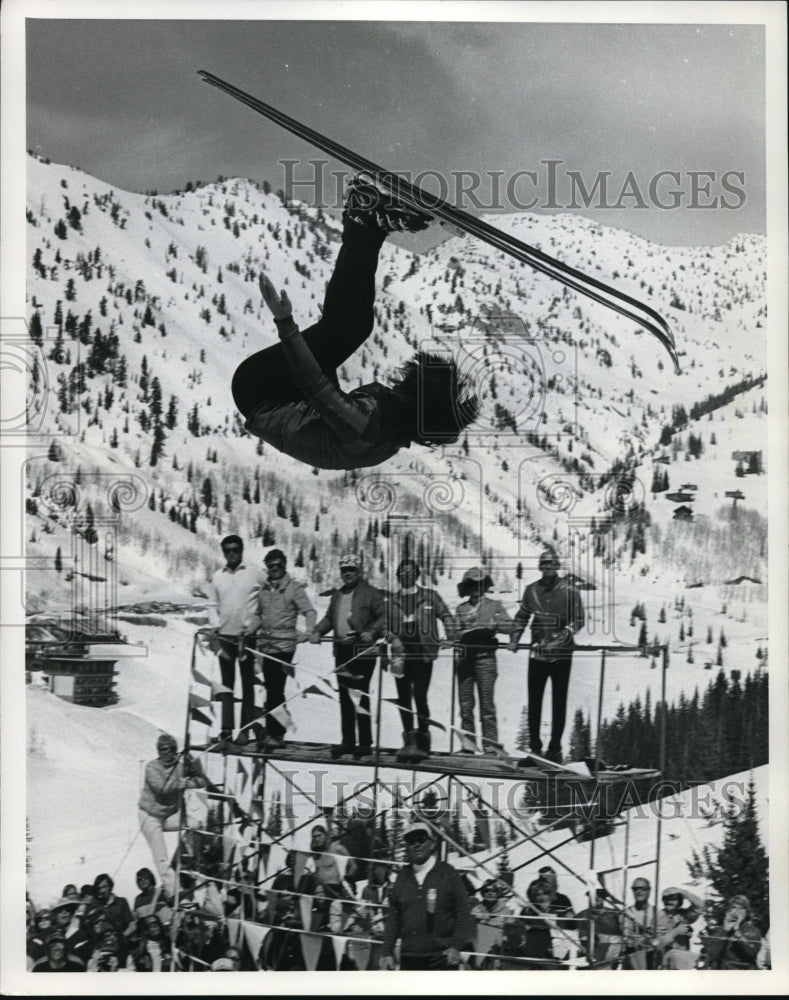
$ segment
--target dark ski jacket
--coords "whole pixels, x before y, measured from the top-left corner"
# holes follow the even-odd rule
[[[454,620],[444,601],[435,590],[417,586],[415,594],[405,594],[399,591],[389,593],[385,595],[388,633],[391,638],[397,637],[404,643],[406,655],[426,660],[434,660],[438,654],[440,637],[438,630],[438,620],[442,621],[448,639],[454,639],[455,627]]]
[[[532,653],[543,659],[551,659],[550,651],[545,646],[563,629],[568,629],[566,644],[562,649],[556,651],[558,655],[571,653],[573,644],[571,634],[577,632],[584,624],[585,614],[582,600],[576,588],[564,578],[557,579],[550,589],[544,587],[539,579],[526,587],[518,610],[515,615],[515,626],[511,635],[519,640],[526,626],[531,624],[531,642],[543,644],[541,651]]]
[[[457,871],[445,862],[437,861],[420,887],[410,865],[400,871],[391,891],[385,921],[383,945],[385,955],[392,955],[398,938],[402,939],[401,954],[424,957],[437,956],[450,946],[460,950],[475,940],[475,921],[471,914],[465,887]]]
[[[757,956],[761,947],[762,936],[756,925],[745,919],[737,929],[726,930],[721,926],[713,926],[704,938],[703,951],[706,968],[729,970],[740,969],[755,969]]]
[[[354,469],[378,465],[411,443],[399,427],[390,404],[391,390],[379,383],[374,382],[345,393],[321,370],[295,323],[280,330],[280,338],[295,382],[303,396],[303,401],[282,403],[267,401],[251,413],[245,424],[247,430],[278,450],[314,467],[328,469]]]
[[[356,633],[371,632],[376,640],[384,634],[386,627],[384,600],[380,591],[361,578],[352,591],[352,611],[350,617],[350,625]],[[326,614],[317,624],[316,629],[323,636],[333,630],[336,604],[340,599],[341,591],[338,587],[332,594]]]

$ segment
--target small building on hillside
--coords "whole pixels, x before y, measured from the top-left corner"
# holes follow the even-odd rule
[[[685,505],[681,505],[674,510],[673,515],[673,520],[691,521],[693,518],[693,512],[691,508]]]

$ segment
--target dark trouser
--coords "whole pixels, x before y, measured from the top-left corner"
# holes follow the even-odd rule
[[[358,728],[358,746],[368,748],[372,746],[372,730],[370,713],[369,686],[376,664],[377,658],[375,654],[362,656],[348,663],[355,655],[358,648],[366,648],[352,645],[335,644],[334,649],[335,662],[338,668],[349,675],[338,674],[342,743],[349,748],[357,747],[357,726]],[[358,711],[349,693],[350,688],[363,691]]]
[[[284,666],[265,656],[262,661],[262,670],[266,693],[264,711],[266,715],[265,725],[267,731],[274,739],[283,740],[286,732],[285,727],[275,718],[269,714],[274,709],[283,704],[285,700],[285,688],[288,675]],[[277,651],[276,655],[277,659],[291,663],[296,651],[284,652]]]
[[[223,685],[233,691],[235,687],[235,665],[238,660],[242,689],[242,697],[240,726],[244,727],[259,717],[260,713],[255,704],[254,657],[248,652],[239,652],[239,641],[228,637],[220,637],[219,663]],[[219,696],[222,702],[221,719],[221,728],[225,731],[234,730],[234,695],[223,694]],[[244,644],[249,643],[250,639],[244,639]]]
[[[479,709],[482,733],[483,749],[498,745],[498,733],[494,694],[495,682],[497,675],[496,655],[494,651],[470,652],[456,661],[456,672],[458,684],[458,696],[462,730],[469,735],[471,742],[476,740],[476,731],[474,718],[475,698],[475,687],[479,698]]]
[[[540,730],[543,697],[547,681],[551,679],[552,691],[552,725],[549,750],[557,753],[561,747],[561,740],[565,725],[567,697],[571,665],[572,653],[548,661],[535,656],[530,657],[528,669],[528,708],[530,747],[536,753],[540,753],[542,749]]]
[[[367,230],[354,223],[345,223],[341,247],[325,295],[322,315],[317,323],[303,331],[304,339],[322,370],[337,384],[336,371],[365,341],[372,331],[374,322],[375,276],[383,234]],[[232,392],[237,408],[246,418],[265,401],[283,403],[299,401],[304,397],[296,385],[281,345],[277,343],[248,357],[237,369],[232,379]]]
[[[413,722],[412,699],[416,709],[419,732],[428,732],[429,709],[427,695],[433,668],[432,660],[406,658],[404,676],[395,678],[398,695],[398,704],[403,730],[410,731],[414,728]]]
[[[401,971],[423,971],[457,969],[457,966],[449,966],[445,954],[441,953],[437,955],[401,955],[400,966]]]

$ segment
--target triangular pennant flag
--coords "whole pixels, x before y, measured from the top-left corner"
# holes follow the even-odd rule
[[[254,923],[248,922],[244,922],[243,928],[246,945],[253,959],[257,963],[263,944],[271,928]]]
[[[286,705],[282,704],[269,711],[268,715],[277,721],[287,730],[296,731],[296,727]]]
[[[352,701],[357,714],[370,716],[370,711],[361,707],[360,703],[365,694],[364,692],[359,689],[353,688],[348,688],[348,693]]]
[[[348,947],[349,956],[360,971],[367,971],[369,964],[372,950],[372,946],[368,943],[355,941],[351,938]]]
[[[332,936],[332,943],[334,947],[336,965],[338,969],[340,968],[342,959],[345,953],[348,937],[340,936]]]
[[[199,695],[194,692],[190,692],[189,697],[189,704],[190,708],[212,708],[210,700]]]
[[[192,708],[190,712],[190,716],[192,720],[203,724],[209,727],[213,726],[213,719],[208,717],[197,708]]]
[[[302,934],[301,941],[302,953],[304,957],[305,965],[307,971],[315,971],[322,947],[323,941],[322,936]],[[308,900],[308,903],[312,901]]]
[[[570,771],[586,778],[590,777],[590,771],[588,766],[583,762],[568,762],[563,765],[565,770]]]
[[[211,700],[216,700],[221,696],[231,695],[231,697],[235,694],[230,688],[218,682],[211,682],[210,686],[211,688]]]
[[[237,760],[237,774],[241,774],[240,788],[237,788],[237,794],[243,794],[249,781],[248,763],[246,758],[240,757]]]
[[[302,689],[301,693],[303,698],[309,695],[316,695],[324,697],[331,698],[328,692],[325,691],[313,684],[306,688]]]
[[[294,851],[293,872],[294,885],[298,885],[301,878],[304,872],[306,863],[308,858],[308,853],[301,851]],[[309,926],[309,924],[305,924],[304,926]]]
[[[260,844],[259,846],[258,853],[260,864],[263,870],[263,875],[268,875],[268,865],[271,852],[271,844]]]
[[[192,670],[192,676],[195,681],[206,686],[211,686],[211,681],[207,678],[197,669],[196,665],[193,665]]]
[[[264,813],[263,802],[259,799],[252,798],[250,802],[249,816],[253,819],[262,823],[264,820]]]
[[[311,928],[312,912],[312,897],[308,895],[299,895],[299,908],[302,927],[309,929]],[[306,935],[300,935],[303,937]]]

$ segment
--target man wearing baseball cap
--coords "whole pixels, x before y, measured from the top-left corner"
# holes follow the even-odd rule
[[[451,865],[436,859],[437,841],[431,825],[416,818],[403,833],[407,865],[399,873],[390,894],[384,929],[383,954],[379,964],[381,969],[392,970],[396,967],[394,952],[397,939],[401,940],[400,969],[421,971],[457,969],[461,961],[461,950],[471,946],[475,935],[475,926],[464,884],[458,872]]]
[[[377,649],[371,648],[386,631],[386,615],[383,594],[362,578],[362,559],[358,553],[349,553],[339,559],[341,586],[333,591],[327,611],[310,635],[310,642],[316,643],[331,631],[334,639],[333,647],[339,690],[341,721],[341,743],[332,747],[331,755],[334,759],[351,754],[360,762],[372,758],[372,732],[369,697],[369,687],[377,659]],[[358,706],[350,691],[362,692],[357,696]]]
[[[528,668],[528,708],[530,748],[534,754],[542,754],[541,725],[542,703],[546,684],[550,678],[552,689],[552,721],[551,734],[546,756],[557,763],[562,763],[561,741],[564,730],[574,634],[581,628],[585,620],[584,607],[578,592],[567,578],[558,578],[560,564],[556,551],[546,546],[539,558],[540,579],[528,585],[525,589],[510,638],[510,650],[515,651],[525,628],[530,625],[532,645]]]

